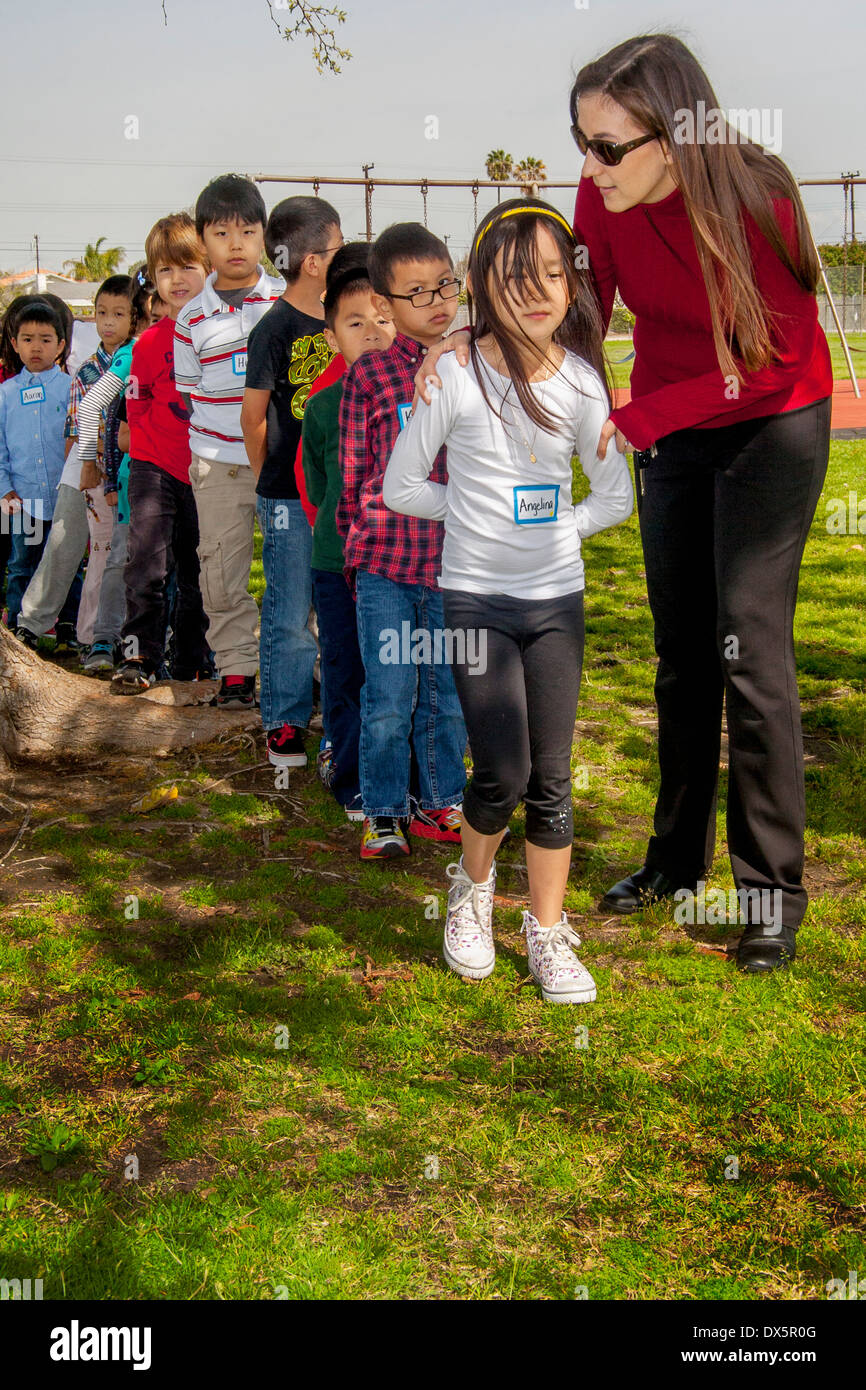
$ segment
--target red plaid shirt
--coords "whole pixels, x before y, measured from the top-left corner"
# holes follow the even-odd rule
[[[340,458],[344,487],[336,513],[336,527],[345,540],[346,570],[362,569],[378,573],[396,582],[438,588],[444,532],[444,523],[398,514],[387,508],[381,498],[384,473],[399,432],[406,422],[414,393],[414,378],[424,351],[418,343],[399,332],[388,351],[364,353],[347,372],[340,413]],[[429,475],[431,481],[447,484],[446,451],[442,448]]]

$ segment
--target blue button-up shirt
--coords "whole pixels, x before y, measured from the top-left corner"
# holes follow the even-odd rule
[[[24,512],[36,519],[48,520],[52,518],[59,483],[64,464],[64,433],[72,381],[57,365],[47,371],[35,374],[26,370],[0,384],[0,497],[14,490],[22,500]]]

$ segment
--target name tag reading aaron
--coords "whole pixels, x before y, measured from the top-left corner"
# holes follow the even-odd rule
[[[232,370],[235,375],[245,375],[247,370],[247,350],[232,353]]]
[[[45,401],[45,391],[43,385],[32,385],[20,390],[21,405],[41,403]]]
[[[514,516],[516,524],[535,524],[557,520],[559,484],[551,485],[527,485],[513,488],[514,500]]]

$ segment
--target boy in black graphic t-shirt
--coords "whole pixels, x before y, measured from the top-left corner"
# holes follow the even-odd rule
[[[311,601],[311,564],[312,532],[301,506],[294,474],[294,463],[301,432],[304,406],[312,384],[333,356],[323,336],[324,318],[321,301],[330,260],[343,243],[338,213],[322,198],[297,196],[282,201],[271,212],[264,237],[267,253],[286,281],[286,290],[250,333],[241,424],[249,462],[257,478],[257,512],[263,536],[262,557],[266,583],[261,619],[260,672],[262,724],[266,732],[269,759],[275,766],[305,766],[304,734],[312,711],[312,683],[317,644],[307,625]]]

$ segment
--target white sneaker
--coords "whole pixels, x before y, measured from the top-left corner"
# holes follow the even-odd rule
[[[495,965],[495,952],[492,930],[493,897],[495,888],[496,871],[494,863],[486,883],[475,883],[465,872],[462,856],[460,860],[446,866],[446,874],[454,883],[449,890],[448,907],[444,932],[443,953],[446,964],[460,976],[471,979],[483,979],[491,974]]]
[[[559,924],[543,929],[529,911],[525,911],[521,928],[526,935],[529,970],[541,988],[544,1000],[549,1002],[574,1003],[593,1002],[596,998],[596,985],[590,973],[577,958],[572,948],[581,946],[581,938],[571,929],[564,912]]]

